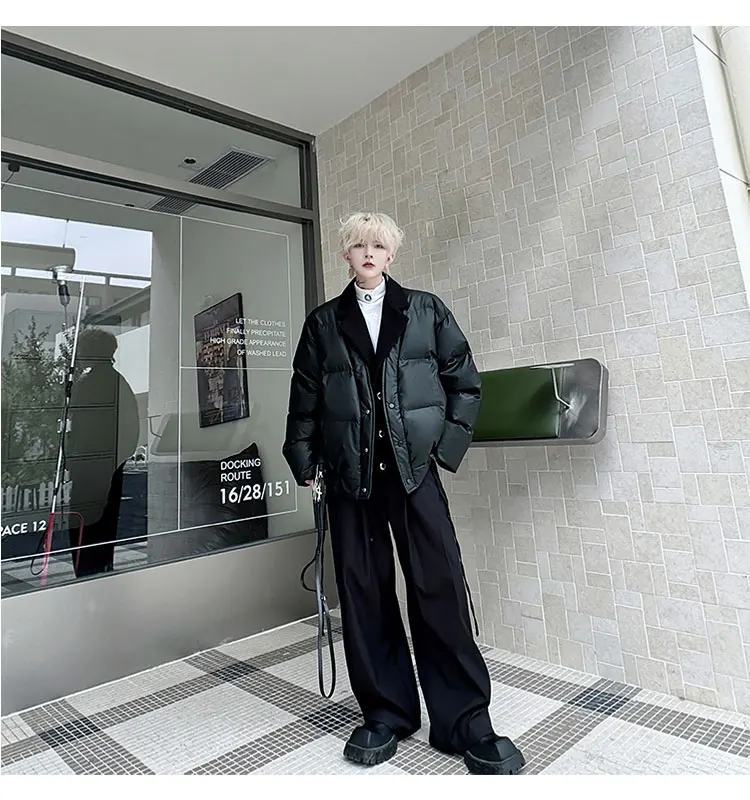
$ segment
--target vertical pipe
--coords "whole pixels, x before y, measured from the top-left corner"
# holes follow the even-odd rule
[[[745,172],[744,179],[750,185],[750,175],[748,167],[750,163],[750,26],[725,26],[717,28],[723,59],[725,66],[729,91],[731,97]]]

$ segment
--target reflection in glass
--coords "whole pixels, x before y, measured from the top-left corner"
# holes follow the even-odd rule
[[[133,346],[134,334],[148,351],[148,303],[152,232],[31,213],[3,212],[3,318],[2,399],[3,407],[2,544],[3,592],[112,570],[116,540],[146,542],[146,471],[129,469],[148,443],[132,381],[141,393],[141,408],[147,410],[147,377],[143,371],[143,352]],[[59,198],[34,193],[51,211]],[[72,254],[63,271],[59,254]],[[66,387],[71,392],[66,405]]]
[[[200,207],[183,216],[149,211],[153,198],[116,189],[109,203],[12,184],[3,188],[2,375],[2,578],[4,595],[41,587],[46,565],[46,586],[254,543],[313,528],[309,492],[299,493],[281,453],[293,347],[305,316],[301,229],[298,225]],[[68,308],[62,308],[50,271],[17,256],[22,245],[75,251],[75,267],[66,277],[71,296]],[[58,507],[51,528],[47,530],[55,477],[67,372],[76,346]],[[60,176],[49,176],[59,189]]]
[[[127,381],[113,366],[118,343],[116,336],[102,329],[91,328],[80,333],[76,355],[82,371],[72,390],[70,422],[65,460],[72,484],[70,502],[71,525],[69,529],[69,540],[76,577],[112,571],[115,541],[118,536],[123,489],[125,464],[134,455],[139,443],[139,414],[135,395]],[[126,525],[127,538],[132,539],[137,532],[132,525]]]
[[[47,281],[36,280],[25,292],[21,285],[28,280],[11,275],[3,278],[2,407],[2,554],[4,559],[40,552],[47,533],[48,517],[55,485],[61,413],[64,403],[64,383],[69,361],[70,340],[56,332],[68,329],[67,318],[75,315],[80,297],[73,296],[69,309],[59,305],[58,298]],[[69,497],[70,483],[66,480],[60,488],[65,499]],[[8,293],[8,283],[20,290],[17,295]],[[8,257],[8,250],[3,246],[3,258]]]

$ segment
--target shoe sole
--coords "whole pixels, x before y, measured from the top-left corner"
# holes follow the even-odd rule
[[[395,734],[387,743],[377,748],[365,748],[349,743],[347,743],[344,749],[344,757],[348,760],[354,763],[365,766],[374,766],[384,762],[391,758],[397,752],[398,741]]]
[[[495,761],[487,761],[477,758],[468,752],[464,753],[464,761],[471,774],[493,775],[495,774],[504,775],[513,775],[517,774],[522,770],[526,763],[524,758],[520,750],[516,750],[514,754],[499,762]]]

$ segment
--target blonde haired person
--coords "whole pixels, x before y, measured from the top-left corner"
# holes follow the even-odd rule
[[[349,216],[340,227],[341,248],[352,279],[340,295],[316,308],[306,319],[295,356],[283,453],[299,485],[311,484],[318,463],[324,470],[334,566],[341,608],[344,647],[351,686],[365,720],[352,733],[343,752],[347,759],[366,766],[380,763],[395,755],[398,741],[415,733],[421,724],[417,685],[396,594],[391,530],[406,583],[409,618],[417,669],[430,720],[429,743],[444,753],[460,753],[472,773],[505,774],[518,772],[526,762],[510,739],[495,735],[489,715],[490,677],[473,635],[470,616],[473,609],[456,536],[437,466],[456,473],[470,444],[481,398],[481,382],[467,341],[446,305],[434,294],[403,288],[387,273],[403,240],[403,233],[388,215],[362,212]]]
[[[360,212],[352,215],[343,221],[339,230],[340,247],[344,254],[349,253],[350,249],[362,243],[368,238],[373,241],[377,241],[392,255],[384,267],[383,272],[387,275],[389,266],[403,242],[404,234],[391,217],[385,214]],[[345,254],[344,258],[349,261],[349,279],[355,278],[356,272],[355,268]]]

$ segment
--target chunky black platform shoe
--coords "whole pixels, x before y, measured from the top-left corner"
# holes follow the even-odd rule
[[[395,733],[387,726],[378,722],[366,722],[361,726],[355,728],[345,746],[344,753],[345,758],[354,763],[366,766],[374,766],[386,761],[395,755],[398,743],[398,739]]]
[[[488,775],[493,774],[508,775],[517,774],[522,770],[526,763],[523,755],[510,739],[493,733],[482,738],[468,749],[464,754],[464,761],[470,773]]]

